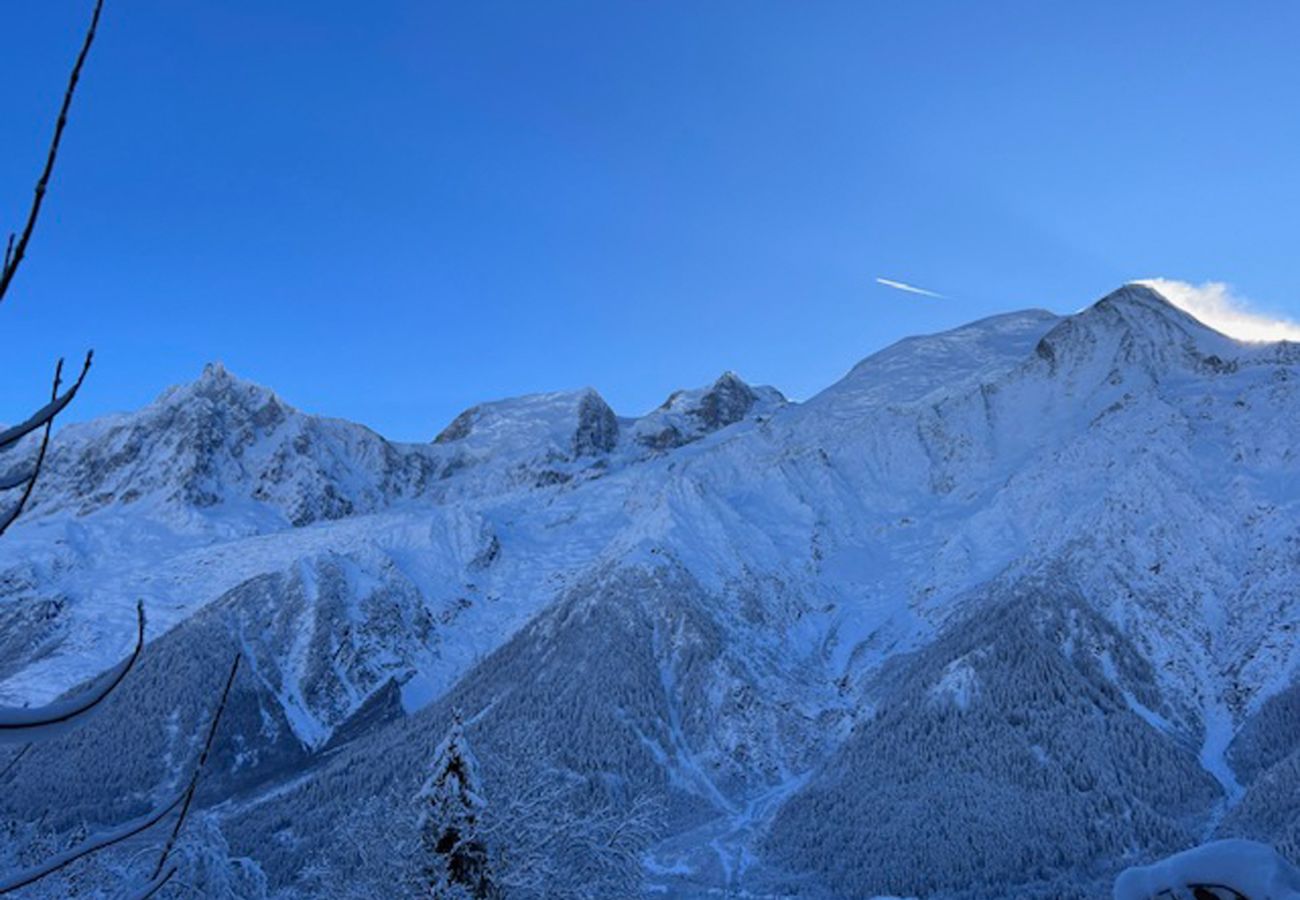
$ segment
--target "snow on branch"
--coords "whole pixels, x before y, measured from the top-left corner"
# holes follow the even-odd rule
[[[24,485],[24,490],[17,503],[0,517],[0,535],[4,534],[22,512],[31,496],[45,459],[55,417],[71,400],[84,381],[93,357],[93,350],[87,353],[82,371],[73,386],[61,398],[58,393],[64,360],[60,359],[56,367],[52,392],[53,401],[24,423],[0,435],[0,449],[4,448],[3,439],[10,433],[26,427],[34,421],[29,430],[18,435],[17,440],[33,429],[39,427],[42,414],[48,412],[43,421],[44,431],[36,459],[30,468],[17,477],[11,476],[0,483],[0,491]]]
[[[5,449],[35,430],[50,423],[72,400],[82,385],[92,363],[93,351],[87,353],[81,373],[75,383],[62,395],[58,395],[57,387],[61,377],[62,360],[59,361],[55,379],[56,390],[51,401],[31,415],[27,420],[0,432],[0,450]]]
[[[43,169],[36,184],[33,202],[21,232],[16,239],[12,233],[7,242],[3,266],[0,270],[0,303],[4,298],[13,278],[26,255],[26,251],[39,217],[55,165],[74,96],[83,67],[95,38],[103,5],[103,0],[97,0],[83,43],[72,70],[62,103]]]
[[[0,491],[7,491],[19,487],[24,487],[29,481],[33,481],[37,474],[35,466],[29,468],[20,470],[17,472],[0,478]]]
[[[0,896],[32,884],[51,875],[88,856],[140,834],[151,828],[181,805],[186,795],[182,793],[177,795],[166,804],[138,818],[108,830],[95,834],[82,843],[37,865],[14,874],[0,884]]]
[[[168,858],[184,825],[205,766],[241,660],[240,656],[236,655],[208,729],[204,745],[186,787],[165,805],[136,819],[94,835],[82,843],[37,865],[16,873],[0,883],[0,896],[28,886],[49,876],[90,855],[127,840],[148,830],[179,808],[179,814],[148,883],[128,893],[129,897],[144,900],[155,895],[176,874],[177,866],[167,867]],[[141,629],[144,617],[141,612]]]
[[[130,656],[98,678],[96,684],[82,693],[38,708],[0,708],[0,744],[37,741],[55,737],[64,732],[67,727],[99,706],[122,681],[136,663],[143,650],[146,619],[142,601],[137,606],[137,633],[135,646]]]

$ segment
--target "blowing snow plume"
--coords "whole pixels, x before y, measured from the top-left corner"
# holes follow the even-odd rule
[[[1206,282],[1199,285],[1169,279],[1153,278],[1136,281],[1156,290],[1173,304],[1210,327],[1238,340],[1263,342],[1286,341],[1300,341],[1300,324],[1286,319],[1269,317],[1253,310],[1249,301],[1235,294],[1227,283],[1219,282]]]

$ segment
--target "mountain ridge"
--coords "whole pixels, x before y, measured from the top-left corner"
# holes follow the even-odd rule
[[[1075,896],[1062,887],[1176,849],[1218,827],[1256,838],[1300,833],[1259,791],[1298,764],[1285,747],[1300,658],[1287,634],[1300,624],[1300,490],[1295,481],[1300,415],[1297,345],[1239,343],[1206,328],[1146,288],[1126,286],[1071,318],[1029,310],[898,343],[863,360],[836,384],[801,404],[725,375],[636,419],[619,418],[593,390],[485,404],[441,444],[399,445],[302,415],[214,370],[187,414],[161,415],[155,445],[121,419],[106,423],[84,463],[62,458],[32,516],[0,550],[0,636],[32,626],[22,610],[44,610],[46,638],[0,677],[0,691],[27,698],[85,677],[85,654],[124,643],[126,597],[151,596],[157,691],[181,701],[163,674],[195,640],[240,649],[258,662],[240,690],[272,719],[274,739],[240,731],[242,753],[295,762],[301,786],[271,763],[227,766],[244,790],[265,791],[265,812],[222,826],[286,889],[298,879],[306,857],[259,852],[273,821],[327,783],[342,798],[370,791],[354,766],[415,757],[457,705],[474,712],[469,736],[505,753],[521,717],[532,716],[541,765],[595,778],[589,790],[616,800],[635,788],[663,800],[670,825],[646,855],[649,884],[690,897],[693,884],[778,893],[809,880],[830,896],[869,892],[978,897],[1011,878],[1018,896]],[[932,869],[993,824],[982,809],[1036,825],[940,878]],[[85,476],[133,444],[139,458],[160,447],[171,464],[142,500],[121,501],[142,475],[125,463]],[[380,774],[384,808],[399,821],[405,768]],[[950,829],[933,824],[948,801],[972,804]],[[230,391],[230,409],[214,413],[208,391]],[[1141,768],[1157,759],[1185,788]],[[871,863],[845,860],[870,837]],[[167,432],[183,425],[206,456]],[[1036,844],[1035,834],[1054,835],[1070,852]],[[294,832],[306,847],[324,848],[327,838]]]

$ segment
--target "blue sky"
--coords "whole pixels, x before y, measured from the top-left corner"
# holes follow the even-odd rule
[[[396,439],[428,440],[459,410],[481,399],[593,385],[624,415],[647,411],[675,388],[708,382],[726,368],[805,398],[893,339],[1027,306],[1071,312],[1131,277],[1226,281],[1263,311],[1300,319],[1300,117],[1293,112],[1300,71],[1298,4],[719,2],[430,2],[426,0],[109,0],[41,229],[0,316],[6,340],[0,418],[10,420],[42,397],[53,358],[94,346],[99,360],[75,415],[134,408],[215,358],[305,409],[359,420]],[[24,212],[90,0],[51,0],[6,8],[0,53],[6,107],[0,149],[0,221],[13,228]],[[944,300],[882,287],[878,276],[922,286]]]

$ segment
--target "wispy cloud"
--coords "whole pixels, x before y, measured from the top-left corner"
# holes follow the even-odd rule
[[[882,277],[875,277],[876,283],[886,287],[909,293],[933,298],[946,299],[942,294],[899,281]]]
[[[1248,300],[1235,294],[1229,285],[1221,282],[1208,282],[1198,285],[1170,279],[1152,278],[1138,282],[1156,290],[1173,304],[1215,330],[1234,338],[1246,341],[1300,341],[1300,323],[1285,319],[1267,316],[1256,311]]]

